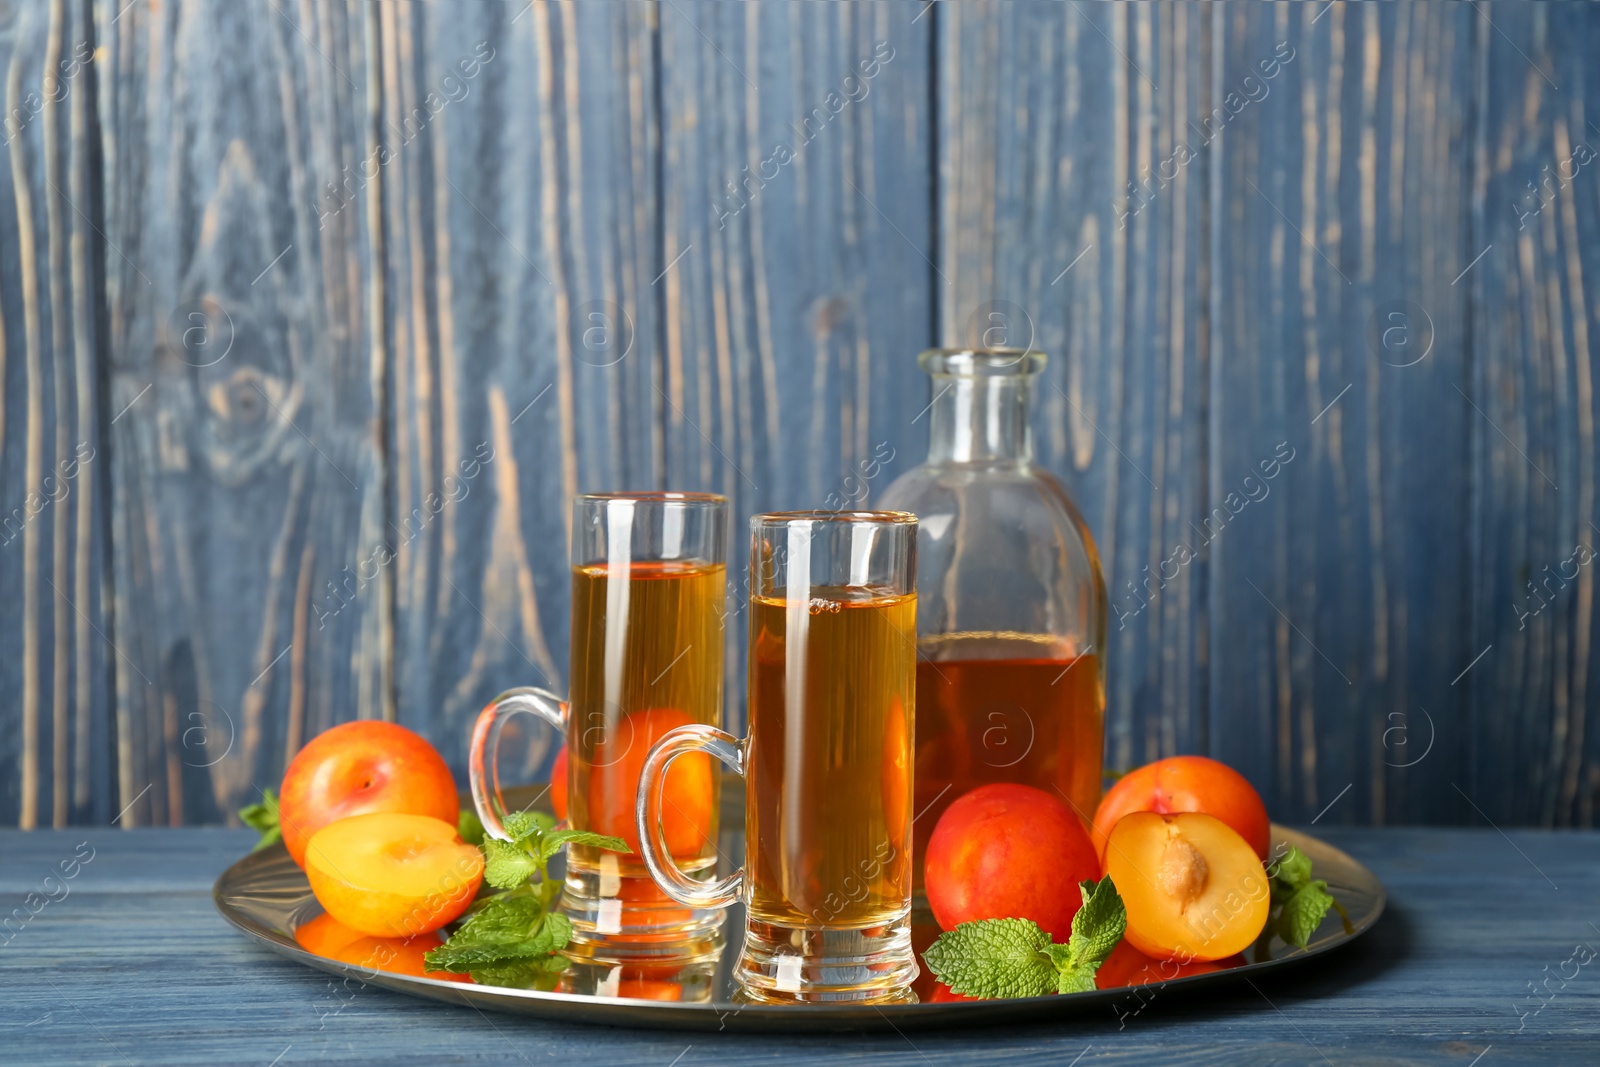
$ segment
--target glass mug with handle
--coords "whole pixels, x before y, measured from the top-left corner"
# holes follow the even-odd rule
[[[910,984],[918,972],[910,936],[912,881],[911,824],[916,636],[915,558],[917,519],[902,512],[793,512],[752,518],[748,736],[742,741],[706,723],[678,727],[657,743],[645,764],[638,795],[638,835],[649,870],[668,897],[693,910],[744,902],[748,921],[734,977],[749,1000],[796,1003],[911,1000]],[[679,760],[702,758],[708,752],[745,776],[746,850],[744,868],[710,885],[682,869],[671,850],[663,793]]]
[[[632,852],[619,853],[573,843],[568,849],[561,907],[574,926],[569,951],[583,957],[620,960],[719,951],[721,914],[713,908],[686,909],[656,888],[641,860],[635,813],[640,771],[654,742],[675,727],[691,724],[713,727],[721,720],[728,509],[727,498],[713,494],[659,492],[586,494],[573,500],[571,543],[572,612],[569,702],[536,687],[511,689],[485,708],[476,722],[468,758],[474,804],[489,836],[508,841],[497,759],[501,729],[515,714],[527,713],[554,726],[567,741],[567,825],[624,839]],[[710,758],[682,763],[668,783],[667,847],[689,879],[715,877],[720,782]]]

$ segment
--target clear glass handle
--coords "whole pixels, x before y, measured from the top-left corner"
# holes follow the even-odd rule
[[[478,816],[489,836],[502,841],[511,840],[503,825],[506,813],[500,786],[497,757],[501,730],[508,718],[517,713],[530,714],[550,724],[565,738],[568,706],[552,693],[538,688],[525,687],[508,690],[493,701],[480,714],[475,725],[469,749],[469,766],[471,793]]]
[[[671,730],[658,741],[647,757],[640,776],[636,810],[639,837],[643,858],[655,882],[668,897],[688,907],[710,909],[725,907],[738,900],[744,875],[743,868],[715,882],[707,883],[688,878],[672,859],[661,823],[662,794],[669,765],[676,757],[697,751],[707,752],[744,775],[746,743],[717,728],[694,723]]]

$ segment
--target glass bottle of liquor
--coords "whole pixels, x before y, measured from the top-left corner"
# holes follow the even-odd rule
[[[944,808],[969,790],[992,782],[1016,782],[1040,788],[1068,802],[1088,825],[1101,795],[1103,760],[1105,590],[1097,551],[1086,525],[1060,482],[1034,462],[1030,423],[1031,389],[1047,358],[1035,349],[932,349],[919,355],[919,366],[932,377],[928,461],[896,479],[876,505],[918,515],[918,661],[916,682],[914,867],[919,890],[927,841]]]

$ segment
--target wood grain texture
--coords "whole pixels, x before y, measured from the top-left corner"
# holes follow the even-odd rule
[[[1600,1036],[1600,990],[1590,964],[1569,981],[1575,944],[1600,948],[1592,923],[1593,901],[1600,890],[1600,834],[1509,831],[1509,840],[1487,829],[1335,830],[1321,835],[1372,868],[1390,891],[1390,909],[1370,935],[1302,969],[1278,972],[1271,985],[1243,986],[1203,998],[1157,993],[1135,1015],[1133,997],[1116,1014],[1022,1027],[838,1036],[699,1034],[555,1024],[480,1013],[337,981],[257,947],[218,918],[211,900],[212,881],[250,846],[248,832],[216,830],[0,832],[0,892],[19,902],[86,841],[94,856],[5,946],[8,963],[48,980],[14,983],[0,1009],[11,1058],[28,1064],[118,1064],[324,1062],[420,1064],[538,1060],[661,1067],[672,1062],[769,1065],[864,1063],[925,1067],[934,1064],[1116,1064],[1362,1063],[1468,1065],[1488,1047],[1481,1064],[1589,1063]],[[1544,998],[1530,993],[1549,977]]]
[[[659,166],[653,8],[635,5],[459,3],[383,7],[384,134],[394,134],[397,159],[385,165],[385,236],[394,391],[391,407],[393,452],[398,718],[429,736],[459,768],[476,713],[511,685],[542,685],[564,694],[571,601],[567,538],[571,498],[581,491],[655,488],[660,482],[655,350],[657,302],[649,282],[660,273],[656,209]],[[409,141],[403,136],[431,92],[439,110]],[[529,771],[554,749],[542,735],[525,755]]]
[[[288,750],[333,722],[383,713],[388,689],[389,615],[382,588],[343,591],[342,608],[326,620],[314,611],[382,533],[385,472],[379,435],[385,352],[371,322],[376,247],[360,201],[333,211],[326,191],[371,152],[369,6],[343,3],[108,3],[95,9],[105,55],[99,73],[102,142],[111,424],[118,762],[113,811],[128,806],[125,825],[219,820],[278,780]]]
[[[664,229],[659,413],[664,429],[667,486],[720,492],[730,496],[736,527],[731,544],[726,688],[731,729],[742,729],[748,517],[764,510],[860,507],[925,452],[926,428],[913,423],[929,396],[914,356],[928,344],[934,262],[930,215],[931,115],[929,94],[930,21],[913,5],[702,5],[670,3],[661,12]]]
[[[1481,812],[1463,811],[1469,823],[1483,818],[1560,825],[1593,825],[1600,786],[1600,698],[1591,675],[1600,647],[1595,627],[1596,570],[1600,568],[1600,514],[1596,501],[1596,344],[1600,342],[1600,125],[1600,73],[1592,69],[1600,32],[1592,11],[1574,3],[1532,8],[1479,4],[1473,26],[1482,43],[1477,77],[1482,88],[1476,141],[1472,253],[1486,250],[1472,274],[1474,365],[1466,416],[1471,433],[1473,597],[1471,654],[1488,649],[1469,675],[1471,744],[1461,786]]]
[[[5,728],[0,731],[0,821],[25,827],[108,820],[116,813],[104,788],[110,754],[107,619],[103,494],[105,471],[101,391],[93,362],[100,343],[99,239],[90,213],[96,209],[90,115],[94,109],[87,13],[80,4],[58,1],[7,6],[0,14],[0,67],[5,71],[3,119],[0,125],[8,165],[0,170],[0,436],[5,458],[0,465],[0,597],[8,606],[7,624],[0,628],[0,686],[9,696]]]
[[[1218,506],[1281,447],[1292,452],[1267,500],[1244,509],[1213,545],[1210,753],[1243,769],[1290,818],[1362,823],[1457,821],[1465,807],[1452,787],[1469,744],[1464,687],[1451,684],[1472,658],[1467,550],[1469,410],[1462,393],[1471,383],[1468,288],[1451,284],[1476,253],[1470,237],[1474,31],[1465,8],[1276,5],[1219,11],[1217,90],[1247,104],[1215,143],[1219,269],[1213,295],[1213,419],[1209,501]],[[1259,64],[1281,62],[1281,73],[1267,81]],[[1263,100],[1248,102],[1253,84],[1267,87]]]
[[[1210,358],[1203,316],[1208,279],[1207,170],[1204,159],[1162,167],[1189,134],[1185,122],[1209,111],[1210,16],[1197,7],[996,4],[938,9],[939,52],[941,261],[951,284],[941,293],[941,337],[944,344],[979,344],[1001,329],[1011,344],[1037,347],[1051,358],[1034,392],[1038,459],[1063,479],[1098,541],[1108,590],[1107,766],[1126,769],[1163,754],[1205,747],[1203,676],[1207,559],[1180,564],[1172,554],[1197,539],[1191,526],[1205,518],[1206,370]],[[1131,191],[1159,167],[1174,180],[1142,196]]]
[[[1595,825],[1600,773],[1592,552],[1598,548],[1592,281],[1600,267],[1600,75],[1588,70],[1600,23],[1592,5],[646,4],[272,0],[19,0],[0,6],[7,162],[0,175],[0,595],[12,608],[0,630],[0,823],[223,821],[317,731],[354,716],[389,716],[427,733],[459,769],[469,720],[509,684],[566,684],[568,501],[590,488],[720,489],[735,499],[726,687],[735,730],[743,702],[745,519],[761,509],[861,505],[923,456],[928,387],[912,356],[931,342],[971,342],[997,322],[1053,357],[1037,399],[1040,456],[1066,481],[1100,543],[1111,597],[1107,765],[1118,768],[1175,751],[1205,751],[1243,767],[1283,819]],[[530,773],[550,754],[541,738],[520,755]]]

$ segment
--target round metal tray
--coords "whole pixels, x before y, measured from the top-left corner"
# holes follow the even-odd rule
[[[1129,987],[1023,999],[881,1005],[772,1005],[734,1002],[730,976],[744,919],[742,906],[729,907],[723,929],[729,942],[718,959],[681,986],[687,997],[676,1002],[614,996],[619,984],[599,975],[596,994],[536,991],[476,985],[372,970],[312,954],[295,943],[294,930],[321,913],[305,876],[280,845],[243,857],[222,874],[214,888],[215,905],[228,921],[269,948],[300,963],[369,984],[449,1003],[561,1020],[634,1027],[769,1032],[776,1030],[857,1031],[977,1026],[1116,1012],[1133,995]],[[1302,951],[1274,939],[1263,949],[1269,958],[1227,970],[1172,979],[1159,985],[1173,992],[1208,989],[1290,966],[1348,943],[1375,925],[1385,905],[1385,889],[1369,870],[1351,857],[1307,834],[1273,826],[1274,843],[1292,844],[1311,858],[1316,877],[1326,880],[1331,891],[1348,912],[1349,928],[1332,912]],[[723,828],[723,855],[743,855],[742,830]],[[916,937],[919,949],[928,937]]]

